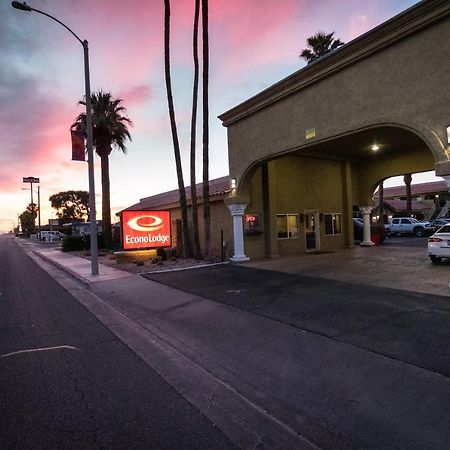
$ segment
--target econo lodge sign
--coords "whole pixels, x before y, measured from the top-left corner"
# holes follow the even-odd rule
[[[124,250],[161,247],[167,247],[171,246],[171,232],[170,211],[122,211],[122,241]]]

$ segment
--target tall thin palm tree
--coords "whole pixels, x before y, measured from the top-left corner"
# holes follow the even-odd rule
[[[200,0],[195,0],[195,6],[193,30],[193,52],[194,72],[193,89],[192,108],[191,131],[190,164],[190,176],[191,192],[192,214],[193,236],[193,253],[195,259],[199,259],[201,255],[199,233],[198,210],[198,205],[196,187],[196,127],[197,115],[198,95],[199,73],[198,44],[199,13],[200,11]]]
[[[189,257],[191,253],[190,239],[189,235],[187,207],[186,194],[183,177],[180,149],[177,130],[172,91],[170,65],[170,0],[164,0],[165,7],[164,20],[164,47],[165,69],[165,77],[167,97],[172,137],[179,191],[180,202],[182,221],[183,249],[184,257]]]
[[[127,116],[126,108],[122,105],[122,99],[116,99],[112,97],[111,93],[100,91],[91,93],[93,137],[93,143],[95,151],[99,155],[101,162],[102,205],[102,223],[104,243],[105,248],[110,248],[112,244],[112,238],[110,198],[109,156],[114,148],[126,153],[127,149],[125,144],[127,140],[131,141],[131,136],[128,128],[132,126],[132,122]],[[86,131],[86,113],[81,113],[76,119],[71,128],[80,131]]]
[[[205,245],[205,259],[211,259],[211,222],[210,213],[209,190],[209,91],[208,87],[209,83],[209,45],[208,22],[208,0],[202,0],[202,31],[203,53],[203,139],[203,209],[204,223]]]
[[[339,39],[335,39],[334,36],[335,32],[327,33],[320,31],[307,39],[307,48],[303,49],[299,57],[306,60],[308,65],[309,64],[328,53],[345,44]]]

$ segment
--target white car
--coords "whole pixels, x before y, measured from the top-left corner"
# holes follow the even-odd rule
[[[433,235],[428,238],[428,254],[430,258],[433,263],[440,263],[443,258],[450,258],[450,223],[449,225],[445,225],[438,229]]]
[[[55,242],[60,240],[64,238],[65,236],[64,234],[58,231],[41,231],[41,239],[42,241],[51,242]]]

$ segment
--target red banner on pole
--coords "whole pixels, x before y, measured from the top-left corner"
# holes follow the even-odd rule
[[[72,130],[71,129],[72,152],[72,160],[77,161],[85,161],[85,133],[80,131]]]

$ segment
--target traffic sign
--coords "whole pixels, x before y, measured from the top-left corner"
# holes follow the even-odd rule
[[[39,178],[33,177],[23,177],[23,182],[26,183],[38,183],[40,182]]]

